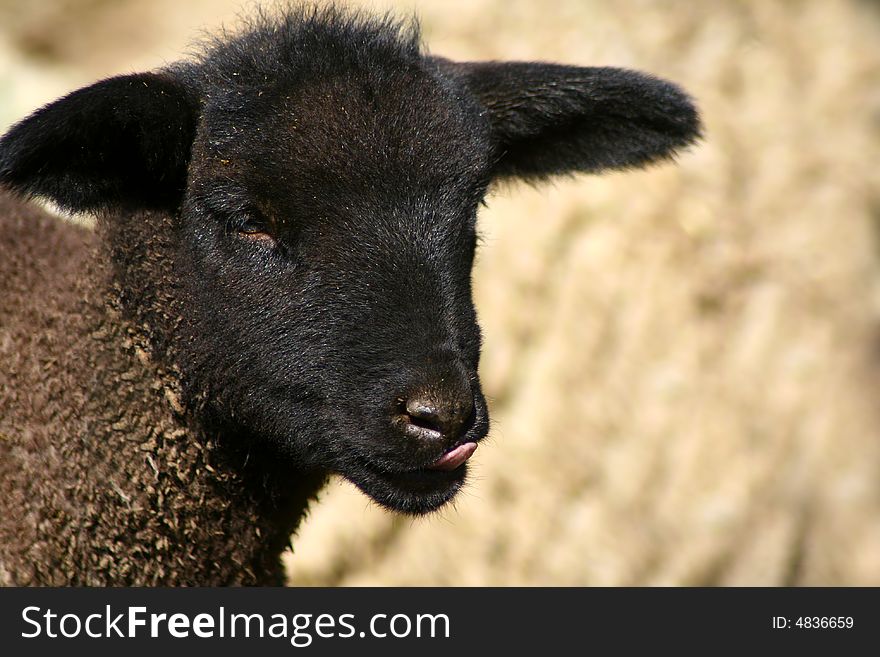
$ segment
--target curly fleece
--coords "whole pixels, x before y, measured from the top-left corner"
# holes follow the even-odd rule
[[[59,221],[36,207],[2,195],[0,204],[0,336],[0,361],[4,372],[0,400],[0,495],[7,513],[0,521],[0,577],[12,585],[282,584],[285,576],[279,560],[310,499],[323,483],[323,475],[298,478],[274,476],[272,463],[225,441],[191,420],[181,405],[176,374],[151,361],[148,344],[151,327],[120,318],[122,289],[112,270],[125,273],[121,260],[113,261],[99,233]],[[167,301],[160,274],[149,296],[157,302]],[[160,272],[165,263],[155,251],[147,248],[153,271]],[[173,323],[173,302],[156,316]],[[156,246],[157,238],[145,234],[143,242]]]

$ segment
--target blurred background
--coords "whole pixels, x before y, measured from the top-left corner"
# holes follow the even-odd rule
[[[880,166],[880,4],[863,0],[731,0],[703,3],[670,0],[414,0],[347,4],[420,17],[429,51],[460,59],[537,59],[642,69],[679,82],[695,97],[705,117],[706,139],[671,165],[601,177],[578,177],[538,188],[515,186],[495,190],[480,218],[484,242],[475,272],[476,300],[486,339],[481,372],[494,419],[491,437],[476,454],[471,483],[452,508],[418,520],[386,514],[346,482],[333,482],[304,524],[288,564],[292,584],[307,585],[880,585]],[[240,0],[0,0],[0,131],[44,102],[103,76],[152,68],[177,59],[220,25],[234,26],[250,5]]]

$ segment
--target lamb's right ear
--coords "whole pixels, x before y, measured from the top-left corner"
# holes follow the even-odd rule
[[[78,90],[42,108],[10,129],[0,140],[0,183],[19,193],[48,198],[66,210],[89,211],[116,206],[153,209],[169,209],[179,205],[185,186],[187,169],[198,116],[198,103],[170,73],[142,73],[111,78]]]

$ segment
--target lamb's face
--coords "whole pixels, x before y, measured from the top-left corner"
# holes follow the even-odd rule
[[[211,355],[212,366],[200,369],[204,380],[197,381],[223,419],[291,456],[293,462],[342,474],[383,505],[406,512],[430,511],[451,498],[464,482],[468,458],[487,431],[488,417],[477,374],[480,336],[473,305],[470,278],[476,243],[476,212],[488,181],[488,128],[475,105],[461,102],[424,71],[406,70],[368,79],[355,74],[298,88],[264,89],[248,98],[216,96],[205,109],[193,150],[193,161],[184,205],[181,253],[198,352]]]
[[[67,209],[109,211],[107,217],[150,209],[173,222],[173,258],[183,310],[175,353],[187,387],[235,438],[272,447],[294,467],[339,471],[384,505],[412,513],[432,510],[450,498],[463,485],[467,459],[488,428],[486,409],[477,376],[479,337],[469,283],[476,239],[475,213],[490,178],[542,179],[555,174],[640,166],[668,158],[699,136],[699,117],[688,97],[676,85],[632,71],[523,62],[458,63],[422,55],[416,33],[392,22],[330,11],[290,12],[261,22],[239,37],[213,45],[202,59],[157,72],[119,76],[83,88],[45,107],[15,126],[0,141],[0,183],[22,193],[46,196]],[[134,240],[123,222],[110,222],[121,244]],[[132,303],[150,303],[133,290],[125,290]]]

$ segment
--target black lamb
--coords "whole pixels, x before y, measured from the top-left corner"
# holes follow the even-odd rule
[[[477,373],[481,339],[470,292],[478,209],[492,181],[641,166],[668,158],[699,136],[699,117],[687,95],[671,83],[628,70],[533,63],[459,63],[424,53],[415,26],[337,9],[302,8],[255,20],[243,33],[212,42],[201,56],[157,71],[109,78],[69,94],[18,123],[0,141],[0,327],[0,581],[8,584],[167,585],[281,584],[281,554],[329,473],[339,473],[391,511],[428,513],[452,499],[467,477],[466,463],[489,428],[488,414]],[[56,219],[27,200],[31,196],[98,217],[95,231]]]

